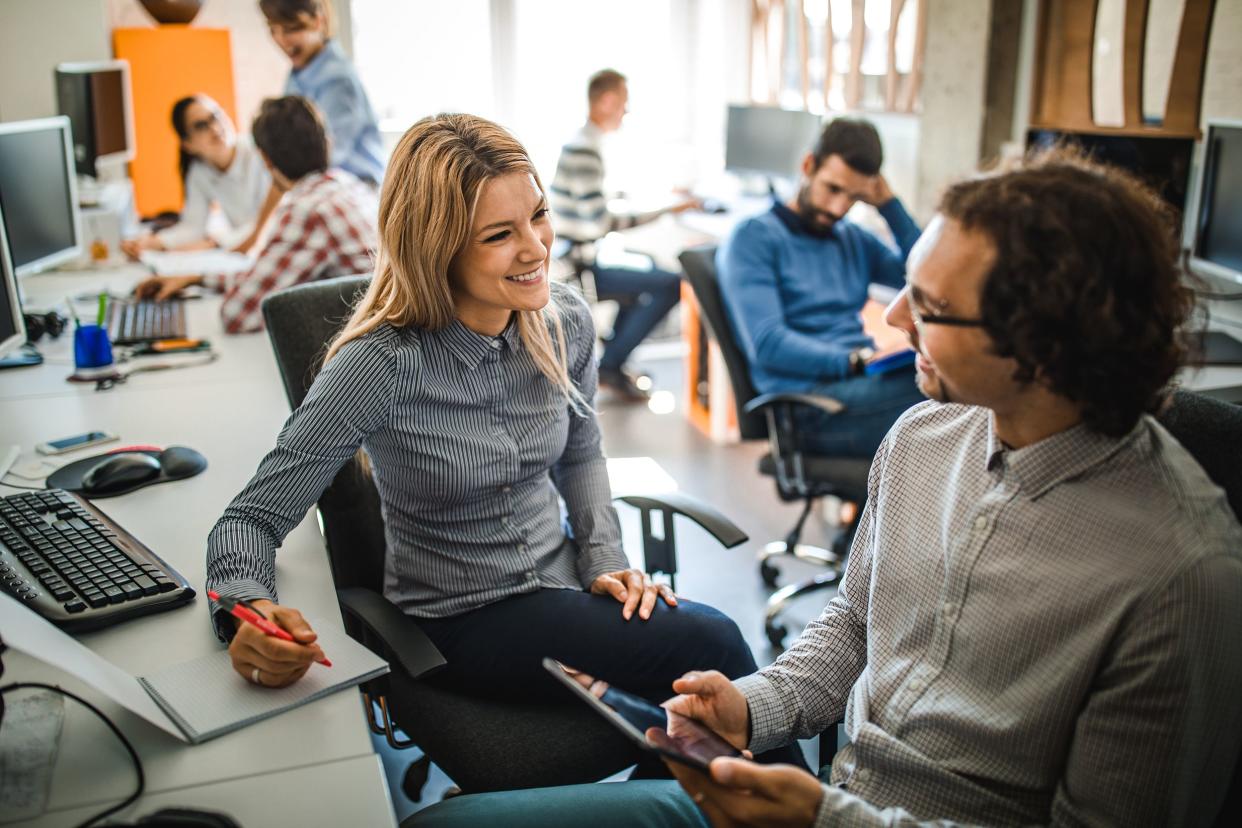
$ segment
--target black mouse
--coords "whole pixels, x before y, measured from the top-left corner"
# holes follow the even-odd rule
[[[150,455],[134,452],[125,452],[103,459],[89,470],[82,478],[82,492],[87,495],[111,493],[157,476],[161,469],[160,461]]]

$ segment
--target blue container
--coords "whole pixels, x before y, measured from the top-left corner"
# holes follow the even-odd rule
[[[90,324],[85,324],[77,327],[74,332],[74,358],[76,369],[91,369],[107,366],[113,364],[113,356],[110,342],[106,329],[98,325]]]

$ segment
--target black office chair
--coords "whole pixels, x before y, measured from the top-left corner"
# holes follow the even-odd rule
[[[1201,466],[1212,481],[1222,488],[1235,515],[1242,517],[1242,407],[1192,392],[1176,391],[1171,395],[1168,405],[1156,416],[1162,425],[1179,441]],[[1221,810],[1213,824],[1214,828],[1234,828],[1242,823],[1242,755],[1235,764],[1232,778]],[[835,724],[820,736],[820,766],[831,762],[840,745]]]
[[[625,739],[595,714],[566,695],[562,704],[540,704],[502,701],[450,691],[424,680],[445,664],[444,658],[416,624],[382,596],[382,580],[386,546],[379,496],[371,477],[355,459],[344,467],[318,501],[327,550],[347,631],[390,663],[393,672],[362,687],[370,727],[397,749],[418,745],[425,755],[408,769],[403,788],[416,801],[432,760],[466,793],[597,781],[634,763],[638,755]],[[302,285],[270,295],[261,307],[291,407],[299,406],[319,369],[328,343],[348,317],[355,299],[366,287],[367,277],[353,276]],[[683,494],[653,496],[629,495],[618,498],[641,511],[646,571],[674,580],[677,568],[673,515],[689,516],[728,548],[746,541],[748,537],[719,513]],[[663,522],[660,537],[651,530],[654,520]]]
[[[703,324],[720,347],[733,390],[740,436],[744,440],[768,439],[769,451],[759,462],[759,472],[774,479],[780,500],[804,502],[799,518],[784,540],[768,543],[760,554],[760,574],[766,584],[774,587],[780,574],[772,559],[787,554],[828,567],[828,571],[778,589],[770,596],[765,615],[765,632],[773,647],[781,647],[788,630],[777,619],[790,599],[835,584],[840,578],[865,497],[871,458],[838,458],[810,454],[799,449],[794,413],[797,406],[809,406],[835,415],[845,409],[842,404],[832,398],[798,393],[758,394],[751,383],[749,367],[728,321],[717,279],[714,245],[685,250],[679,258],[700,308]],[[831,550],[800,543],[802,531],[816,500],[829,494],[859,504],[851,521],[837,536]]]

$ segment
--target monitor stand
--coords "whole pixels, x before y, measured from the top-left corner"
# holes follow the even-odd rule
[[[0,370],[11,368],[15,368],[35,366],[43,363],[43,357],[32,345],[26,344],[13,353],[5,357],[0,357]]]

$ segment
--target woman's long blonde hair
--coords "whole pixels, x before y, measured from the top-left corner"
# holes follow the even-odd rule
[[[544,193],[539,177],[524,147],[505,129],[483,118],[464,114],[442,114],[417,121],[404,135],[392,154],[381,192],[378,219],[379,243],[374,276],[344,327],[330,345],[323,362],[327,363],[344,345],[387,323],[399,328],[411,325],[434,331],[448,326],[456,318],[449,277],[449,265],[469,240],[475,208],[483,185],[489,180],[513,172],[529,174]],[[539,370],[564,394],[571,407],[580,412],[586,404],[568,376],[564,330],[559,306],[553,298],[541,311],[518,311],[518,330],[524,346]]]

